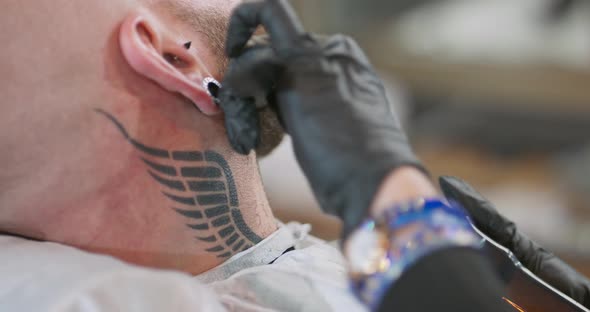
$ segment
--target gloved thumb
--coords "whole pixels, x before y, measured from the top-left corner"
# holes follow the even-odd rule
[[[513,222],[507,219],[498,212],[491,202],[486,199],[469,184],[455,177],[444,176],[439,178],[439,184],[446,198],[459,204],[467,211],[471,218],[474,225],[495,241],[509,249],[515,252],[515,243],[518,238],[518,234],[516,226]]]
[[[488,236],[512,251],[522,264],[536,275],[586,307],[590,307],[590,281],[567,264],[553,254],[518,232],[514,223],[501,215],[492,204],[465,182],[457,178],[451,177],[440,177],[439,183],[443,192],[448,199],[454,201],[463,206],[470,215],[475,225]]]

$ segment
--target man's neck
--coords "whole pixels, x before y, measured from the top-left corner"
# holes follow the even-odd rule
[[[191,149],[192,142],[199,142],[198,138],[189,141],[184,137],[167,137],[167,141],[155,139],[149,140],[136,139],[118,118],[105,111],[96,111],[97,118],[102,118],[111,125],[96,140],[98,149],[111,151],[107,153],[97,151],[95,161],[104,167],[93,176],[56,176],[54,180],[87,180],[98,185],[91,193],[73,193],[63,194],[64,201],[54,199],[61,197],[49,191],[33,195],[34,199],[28,200],[13,228],[22,230],[2,229],[9,232],[69,245],[92,252],[110,255],[131,263],[150,267],[179,270],[193,274],[204,272],[222,263],[234,255],[253,246],[274,232],[277,226],[263,189],[254,155],[246,156],[237,155],[226,147]],[[78,189],[85,189],[82,181]],[[214,131],[214,126],[210,125],[209,130]],[[171,148],[164,145],[180,147]]]
[[[143,178],[138,177],[137,186],[149,180],[141,192],[145,200],[127,202],[125,215],[114,214],[107,223],[114,223],[130,215],[135,217],[129,220],[138,224],[119,228],[123,231],[113,231],[104,238],[81,247],[92,251],[109,254],[134,263],[153,267],[170,268],[198,274],[222,263],[234,255],[253,247],[276,230],[276,224],[261,183],[254,156],[246,157],[238,156],[230,160],[221,153],[213,150],[162,150],[133,141],[143,167]],[[125,195],[113,191],[102,201],[116,206],[125,201]],[[126,235],[129,242],[121,248],[112,248],[108,246]],[[104,207],[112,212],[115,207]]]

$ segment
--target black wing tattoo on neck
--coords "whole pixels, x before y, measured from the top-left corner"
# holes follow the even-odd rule
[[[248,249],[263,240],[245,222],[241,212],[236,188],[232,172],[227,162],[222,155],[213,151],[172,151],[151,147],[141,143],[130,136],[122,124],[112,115],[98,108],[96,112],[108,118],[118,129],[126,140],[141,153],[141,159],[145,164],[149,175],[163,187],[162,194],[170,200],[172,210],[186,219],[186,226],[196,231],[196,240],[212,245],[207,251],[215,254],[220,258],[227,258],[237,253]]]

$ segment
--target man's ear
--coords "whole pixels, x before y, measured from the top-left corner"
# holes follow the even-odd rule
[[[212,115],[219,113],[220,109],[215,105],[202,83],[203,79],[208,76],[208,71],[200,61],[194,52],[190,53],[184,45],[168,35],[172,32],[166,30],[158,20],[147,12],[133,12],[126,17],[120,29],[119,40],[122,52],[129,65],[139,74],[155,82],[168,91],[180,93],[190,100],[205,114]]]

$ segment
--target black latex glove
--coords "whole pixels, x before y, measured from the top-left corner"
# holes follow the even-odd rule
[[[586,307],[590,308],[590,281],[554,255],[520,233],[514,223],[497,212],[493,205],[467,183],[457,178],[451,177],[443,177],[439,180],[441,188],[448,199],[455,201],[461,205],[467,210],[476,226],[485,234],[513,252],[519,261],[528,269],[546,282]]]
[[[421,166],[411,149],[388,100],[383,86],[363,52],[353,40],[343,36],[335,36],[320,40],[305,33],[298,19],[286,0],[264,0],[244,3],[236,9],[230,21],[227,45],[227,52],[233,63],[226,75],[220,95],[222,108],[225,112],[230,140],[237,151],[247,154],[254,146],[257,124],[253,116],[256,100],[261,98],[261,94],[271,97],[270,103],[275,106],[285,128],[292,138],[296,156],[323,210],[342,218],[347,233],[364,218],[378,187],[386,175],[396,168],[404,165]],[[259,45],[253,48],[245,48],[254,30],[262,24],[270,36],[270,45]]]

